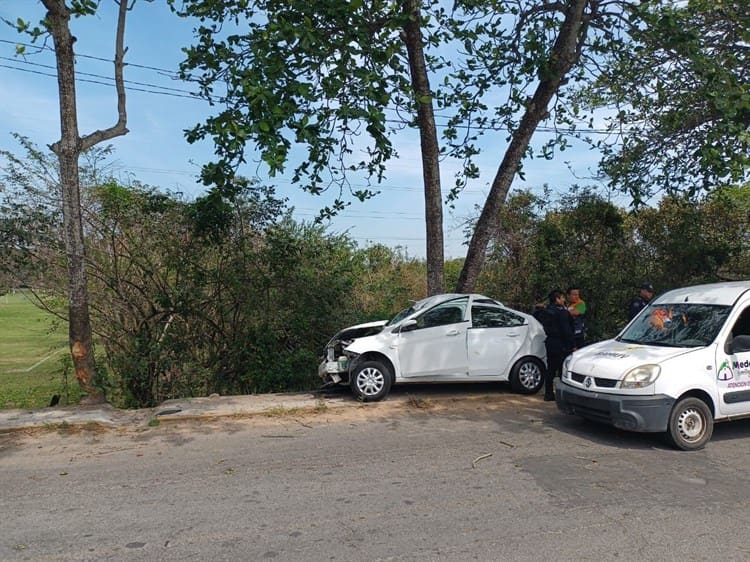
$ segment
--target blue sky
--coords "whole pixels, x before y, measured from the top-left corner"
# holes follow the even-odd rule
[[[129,14],[125,34],[127,47],[125,77],[129,82],[127,94],[129,134],[113,140],[116,169],[125,177],[129,172],[138,181],[196,197],[206,189],[196,181],[201,164],[211,159],[214,149],[208,142],[190,146],[182,133],[210,114],[208,103],[190,97],[191,85],[172,80],[168,71],[175,71],[182,58],[181,48],[191,44],[193,23],[172,15],[164,1],[146,2],[140,0]],[[330,232],[347,232],[361,246],[379,242],[391,246],[403,246],[411,256],[425,256],[424,211],[419,141],[416,131],[403,131],[393,140],[401,157],[388,164],[387,176],[376,198],[363,203],[356,201],[329,224]],[[0,148],[19,152],[11,132],[25,135],[42,147],[59,139],[59,114],[53,52],[28,48],[25,58],[15,57],[15,43],[30,41],[4,24],[0,24]],[[99,76],[112,76],[113,57],[116,10],[114,3],[104,0],[97,16],[78,19],[71,24],[76,41],[79,126],[81,135],[113,125],[117,118],[115,89]],[[505,132],[498,132],[484,137],[484,151],[477,161],[482,175],[467,186],[452,210],[446,208],[444,223],[446,257],[464,257],[462,222],[482,204],[506,147]],[[541,192],[544,183],[564,189],[574,183],[585,184],[597,166],[598,154],[574,139],[573,146],[553,161],[533,160],[525,163],[525,181],[516,180],[514,188]],[[276,186],[278,194],[288,198],[299,220],[311,220],[320,208],[333,201],[334,193],[316,197],[305,194],[285,177],[266,180],[264,168],[252,166],[243,172]],[[26,0],[0,0],[0,16],[14,21],[19,17],[36,23],[45,14],[41,2]],[[441,170],[444,192],[452,186],[456,163],[445,161]],[[545,137],[538,132],[534,144],[541,145]]]

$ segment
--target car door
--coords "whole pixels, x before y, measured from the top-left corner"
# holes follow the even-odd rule
[[[523,317],[499,306],[481,303],[474,303],[471,308],[471,326],[468,330],[467,341],[467,350],[469,366],[469,376],[473,378],[480,378],[485,377],[496,378],[507,373],[513,360],[521,349],[528,335],[529,325]]]
[[[442,303],[428,310],[416,318],[417,323],[407,331],[403,330],[399,335],[398,352],[402,375],[406,378],[425,377],[466,378],[467,374],[467,362],[466,335],[468,323],[465,319],[468,297]]]
[[[722,350],[720,345],[717,354],[717,388],[720,402],[719,409],[724,415],[742,415],[750,413],[750,351],[741,351],[735,350],[730,353],[727,345]],[[727,344],[736,336],[750,336],[750,305],[746,304],[737,318],[732,325],[732,329],[728,337]]]

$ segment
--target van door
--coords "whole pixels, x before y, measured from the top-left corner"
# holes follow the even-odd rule
[[[750,304],[745,303],[744,307],[734,322],[723,346],[719,346],[717,353],[717,387],[720,401],[719,408],[720,412],[725,415],[737,415],[750,414],[750,349],[730,350],[729,343],[737,336],[750,336]]]

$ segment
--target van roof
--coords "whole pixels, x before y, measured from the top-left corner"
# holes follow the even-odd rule
[[[703,304],[732,305],[736,302],[739,297],[750,290],[750,281],[740,281],[736,282],[727,282],[699,285],[670,290],[652,301],[656,304],[686,302],[690,302]]]

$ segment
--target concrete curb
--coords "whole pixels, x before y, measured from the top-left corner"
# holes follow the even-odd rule
[[[226,417],[244,417],[258,415],[274,415],[286,412],[307,412],[312,413],[324,409],[358,406],[363,405],[347,396],[331,396],[309,393],[300,393],[228,396],[213,395],[206,397],[168,400],[154,408],[131,410],[120,410],[108,404],[70,406],[32,410],[17,409],[9,410],[0,410],[0,433],[34,428],[95,425],[108,427],[135,426],[148,424],[151,420],[172,421]]]
[[[46,408],[37,410],[0,410],[0,433],[37,428],[51,428],[93,425],[113,428],[145,426],[157,419],[159,423],[227,417],[279,416],[286,415],[313,414],[328,410],[350,408],[368,408],[381,409],[381,405],[404,406],[411,404],[419,410],[422,399],[434,406],[460,401],[485,406],[492,404],[522,402],[528,404],[542,403],[540,396],[522,396],[506,393],[466,391],[462,392],[451,392],[444,388],[442,392],[392,393],[385,402],[361,403],[344,391],[340,394],[315,392],[228,396],[213,395],[204,397],[168,400],[154,408],[131,410],[121,410],[109,405],[86,405]]]

